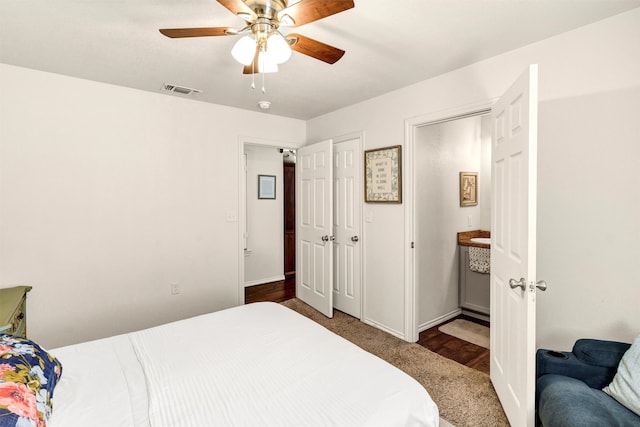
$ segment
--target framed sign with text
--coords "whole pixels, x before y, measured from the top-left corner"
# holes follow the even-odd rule
[[[402,198],[401,145],[393,146],[369,150],[364,151],[365,191],[365,202],[370,203],[402,203]]]

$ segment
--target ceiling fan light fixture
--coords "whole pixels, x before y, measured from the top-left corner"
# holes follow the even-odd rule
[[[283,36],[279,32],[274,32],[268,37],[267,42],[267,51],[269,59],[277,64],[281,64],[287,61],[291,56],[292,51],[290,46]]]
[[[278,65],[271,57],[267,52],[260,51],[258,57],[258,73],[274,73],[278,71]]]
[[[239,39],[236,43],[231,51],[233,58],[240,63],[244,65],[250,65],[254,59],[256,48],[256,43],[253,37],[247,35]]]

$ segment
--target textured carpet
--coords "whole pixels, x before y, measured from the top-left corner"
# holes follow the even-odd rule
[[[335,309],[333,319],[327,318],[298,299],[295,298],[284,302],[282,304],[304,315],[369,352],[383,359],[407,373],[423,385],[439,408],[441,417],[458,427],[472,426],[477,427],[488,427],[509,426],[508,422],[489,379],[488,375],[445,358],[415,343],[409,343],[368,325]]]
[[[490,348],[490,331],[488,327],[469,321],[462,319],[457,319],[438,327],[439,330],[444,333],[485,348]]]

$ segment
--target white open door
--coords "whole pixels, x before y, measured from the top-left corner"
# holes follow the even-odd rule
[[[332,209],[333,196],[332,187],[333,172],[332,163],[332,140],[301,147],[297,153],[296,174],[296,296],[328,317],[333,317],[332,269],[333,232]]]
[[[494,130],[492,149],[492,194],[491,295],[491,348],[490,377],[509,421],[514,426],[534,426],[535,388],[536,234],[537,140],[537,65],[531,65],[528,69],[493,107],[492,115]]]
[[[334,307],[339,310],[356,318],[361,319],[361,228],[360,219],[362,180],[360,144],[360,137],[334,143],[333,188],[334,202],[333,218],[334,252],[333,279]]]

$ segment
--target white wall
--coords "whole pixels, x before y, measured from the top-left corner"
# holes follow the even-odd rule
[[[28,297],[28,326],[30,336],[48,348],[133,330],[239,304],[239,221],[227,221],[227,214],[238,216],[239,198],[239,135],[251,134],[273,140],[303,142],[306,122],[199,102],[168,95],[145,92],[0,64],[0,79],[5,82],[0,95],[0,287],[26,283],[34,286]],[[171,296],[169,291],[171,282],[180,283],[183,293]]]
[[[244,260],[245,264],[245,286],[271,282],[284,279],[284,212],[283,189],[283,157],[276,147],[245,146],[245,152],[247,156],[246,192],[247,234],[246,238],[247,248]],[[276,177],[276,199],[258,199],[258,175],[272,175]]]
[[[461,207],[459,196],[459,172],[477,172],[480,186],[485,181],[490,181],[490,163],[483,168],[483,140],[491,139],[481,122],[491,122],[489,117],[477,116],[420,127],[416,130],[414,155],[416,196],[415,245],[416,285],[418,289],[418,326],[421,331],[435,321],[458,311],[459,306],[458,295],[458,253],[457,232],[481,229],[487,221],[482,219],[483,206],[488,196],[483,196],[481,187],[478,193],[479,205]]]
[[[492,132],[492,121],[490,115],[481,116],[481,159],[480,170],[479,191],[479,203],[480,211],[479,228],[483,230],[491,230],[491,206],[492,202],[491,187],[491,154]]]
[[[640,265],[640,188],[637,174],[640,158],[640,86],[548,101],[540,111],[540,121],[553,124],[553,128],[541,127],[539,138],[545,145],[539,150],[538,187],[538,277],[549,282],[550,290],[538,297],[538,324],[540,341],[545,347],[568,348],[576,337],[589,337],[619,340],[629,342],[640,333],[640,281],[637,270]],[[640,67],[635,68],[640,76]]]
[[[319,140],[355,131],[363,131],[367,134],[364,150],[403,142],[405,119],[485,101],[500,96],[531,62],[540,65],[539,175],[538,186],[538,278],[548,280],[550,290],[538,296],[538,346],[568,348],[577,337],[589,337],[630,340],[640,332],[640,318],[637,314],[640,286],[633,278],[640,254],[640,207],[635,167],[639,158],[640,64],[637,45],[640,38],[640,8],[422,82],[308,121],[308,140]],[[364,278],[366,285],[364,319],[401,333],[405,332],[404,248],[411,243],[404,240],[405,218],[403,205],[365,205],[365,215],[370,214],[373,222],[364,223]]]

